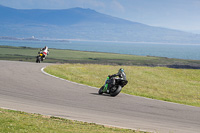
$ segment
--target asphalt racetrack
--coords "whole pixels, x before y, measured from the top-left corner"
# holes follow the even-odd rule
[[[98,95],[98,90],[99,89],[82,85],[76,84],[47,75],[42,72],[40,69],[50,64],[42,63],[38,64],[34,63],[11,61],[6,61],[0,60],[0,107],[5,108],[18,110],[26,112],[43,114],[44,115],[51,115],[70,119],[84,121],[94,123],[126,128],[165,133],[200,133],[200,108],[184,105],[166,102],[145,98],[123,94],[121,92],[117,97],[112,97],[105,95]]]

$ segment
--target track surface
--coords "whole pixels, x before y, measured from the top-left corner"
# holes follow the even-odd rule
[[[173,132],[176,133],[200,133],[200,108],[198,107],[187,106],[178,104],[164,102],[130,95],[120,94],[116,97],[112,97],[104,95],[97,95],[97,89],[81,85],[75,84],[46,75],[41,72],[41,68],[49,64],[42,63],[40,64],[33,63],[10,61],[0,61],[0,107],[19,110],[32,113],[40,113],[40,114],[57,116],[65,118],[79,120],[83,121],[116,126],[134,129],[139,129],[156,132],[165,133]]]

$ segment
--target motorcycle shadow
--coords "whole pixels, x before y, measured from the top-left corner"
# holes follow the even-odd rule
[[[111,96],[109,95],[111,94],[106,94],[106,93],[99,95],[101,94],[95,93],[89,93],[91,94],[101,96],[106,96],[113,97]]]

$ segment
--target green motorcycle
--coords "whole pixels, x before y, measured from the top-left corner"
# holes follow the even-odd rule
[[[109,94],[111,95],[109,96],[113,96],[113,97],[118,95],[121,91],[121,90],[128,82],[129,81],[118,78],[113,78],[115,77],[110,78],[109,75],[106,80],[105,85],[104,85],[100,88],[98,92],[100,95],[104,93]]]

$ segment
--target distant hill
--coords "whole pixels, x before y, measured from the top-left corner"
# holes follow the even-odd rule
[[[176,43],[200,43],[200,35],[197,34],[193,34],[176,30],[150,26],[143,24],[122,19],[103,14],[90,9],[76,8],[67,9],[59,10],[52,10],[34,9],[30,10],[20,9],[15,9],[3,6],[0,5],[0,36],[21,37],[29,37],[34,36],[38,38],[42,38],[77,39],[94,40],[115,41],[124,41],[153,42]]]

